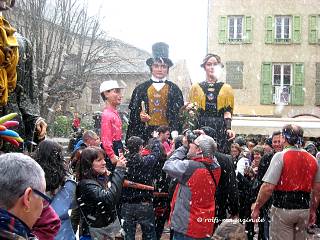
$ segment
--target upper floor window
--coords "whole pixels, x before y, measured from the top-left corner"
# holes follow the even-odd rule
[[[286,42],[290,41],[291,37],[291,17],[289,16],[276,16],[275,19],[275,40],[278,41],[282,41]]]
[[[242,41],[243,35],[243,16],[229,16],[228,19],[228,31],[229,41]]]
[[[266,32],[265,37],[265,43],[271,44],[273,43],[278,44],[282,44],[301,43],[301,17],[299,16],[277,15],[275,16],[266,16],[265,28]]]
[[[219,16],[218,29],[219,27],[219,43],[228,43],[232,44],[251,43],[252,41],[252,17],[250,16],[243,16],[232,15],[228,16]]]
[[[310,15],[309,18],[309,22],[308,27],[309,25],[309,30],[308,39],[310,44],[320,44],[320,15]]]

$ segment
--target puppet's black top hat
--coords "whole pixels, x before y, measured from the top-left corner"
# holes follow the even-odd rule
[[[159,42],[152,45],[152,58],[147,59],[146,63],[148,66],[152,66],[152,64],[156,61],[164,62],[166,64],[170,67],[174,65],[173,64],[171,60],[169,58],[169,45],[163,42]]]

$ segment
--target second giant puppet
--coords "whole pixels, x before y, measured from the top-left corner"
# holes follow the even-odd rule
[[[166,43],[161,42],[153,44],[152,48],[152,58],[147,59],[146,63],[150,68],[152,77],[147,81],[139,85],[134,89],[129,106],[130,112],[129,124],[126,138],[128,139],[132,136],[140,136],[145,142],[152,137],[152,133],[160,126],[169,126],[170,130],[181,132],[182,125],[179,116],[179,110],[184,104],[182,92],[176,84],[167,79],[169,69],[173,64],[168,55],[169,51],[169,47]]]

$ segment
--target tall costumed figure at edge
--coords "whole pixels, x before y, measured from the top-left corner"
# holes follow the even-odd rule
[[[232,87],[228,84],[219,81],[221,76],[223,66],[221,59],[218,55],[209,53],[205,57],[201,65],[200,66],[206,71],[206,80],[202,82],[193,84],[189,93],[189,101],[192,103],[197,103],[200,109],[199,116],[197,123],[199,128],[207,127],[209,130],[207,132],[217,143],[219,152],[226,153],[230,153],[231,142],[235,137],[235,132],[231,130],[232,115],[234,108],[234,95]]]
[[[47,125],[42,117],[40,117],[40,110],[38,98],[39,94],[37,81],[33,76],[33,56],[31,43],[25,38],[16,32],[16,29],[12,27],[8,21],[2,16],[2,12],[11,9],[15,5],[15,0],[0,0],[0,50],[0,117],[13,113],[18,113],[14,119],[13,123],[9,124],[12,129],[17,131],[24,140],[24,144],[15,145],[6,143],[9,141],[4,141],[0,148],[4,152],[15,151],[21,151],[25,150],[32,151],[34,144],[39,142],[45,138]]]

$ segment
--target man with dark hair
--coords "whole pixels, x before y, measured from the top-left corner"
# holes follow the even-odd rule
[[[170,138],[170,130],[168,126],[160,126],[157,130],[158,134],[158,138],[162,144],[167,155],[168,156],[170,156],[172,152],[172,144],[169,138]]]
[[[129,123],[126,138],[127,139],[133,136],[140,136],[146,143],[150,137],[151,138],[153,132],[157,130],[159,126],[168,126],[171,131],[175,131],[182,132],[182,123],[179,116],[179,110],[184,104],[182,92],[176,84],[167,79],[169,69],[173,64],[169,57],[169,47],[166,43],[160,42],[154,44],[152,47],[152,53],[153,57],[148,59],[145,63],[150,67],[151,75],[152,73],[151,79],[139,85],[134,89],[129,106],[130,112]]]
[[[270,164],[271,160],[275,153],[282,151],[283,148],[282,143],[282,138],[281,131],[278,130],[273,132],[271,138],[272,152],[271,152],[264,154],[260,161],[260,163],[258,169],[257,177],[254,184],[252,191],[252,198],[255,198],[250,202],[254,201],[257,196],[261,186],[263,182],[262,180]],[[258,223],[259,227],[259,239],[266,240],[270,239],[269,238],[269,223],[270,219],[268,214],[271,206],[272,201],[272,197],[261,209],[260,218],[263,220]]]
[[[270,216],[272,220],[270,226],[270,239],[276,240],[279,239],[307,239],[306,229],[310,220],[311,224],[315,222],[316,210],[318,206],[320,198],[320,170],[316,159],[310,154],[300,147],[303,137],[303,130],[300,126],[289,124],[283,127],[282,132],[284,150],[275,154],[272,159],[269,167],[263,179],[264,182],[261,187],[257,198],[255,202],[252,206],[252,212],[251,216],[255,220],[259,217],[260,209],[273,194],[273,202],[270,212]]]
[[[153,199],[153,192],[146,190],[130,188],[124,188],[122,191],[121,203],[122,201],[121,215],[124,220],[123,224],[123,228],[125,232],[125,239],[134,240],[136,231],[136,225],[140,223],[143,239],[156,239],[155,222],[154,210],[152,201]],[[152,142],[150,154],[142,157],[140,153],[143,147],[143,141],[140,137],[132,136],[127,140],[127,147],[130,152],[126,155],[127,161],[127,180],[147,185],[152,185],[154,180],[153,169],[159,160],[161,156],[160,144],[159,140],[155,140]]]

